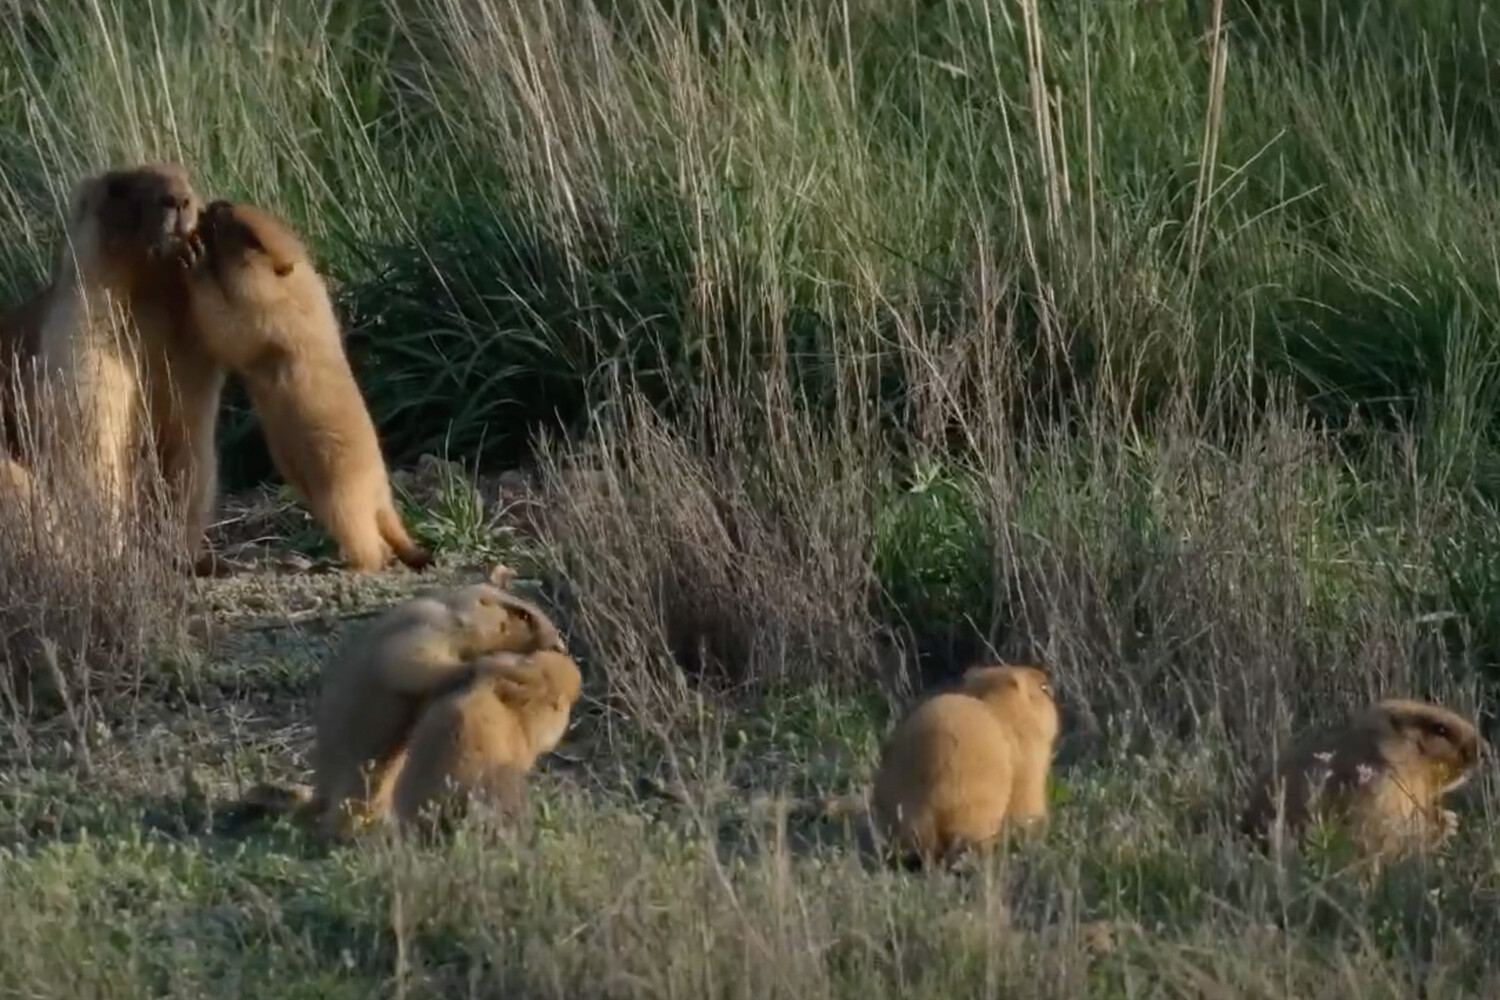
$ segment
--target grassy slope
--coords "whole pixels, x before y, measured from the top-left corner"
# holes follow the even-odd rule
[[[394,458],[432,450],[503,464],[560,417],[573,433],[539,452],[545,527],[529,557],[568,582],[556,594],[589,673],[590,709],[567,760],[548,765],[531,829],[498,847],[474,832],[447,848],[323,852],[276,832],[234,842],[213,835],[196,783],[216,802],[261,770],[294,774],[325,627],[345,602],[381,604],[410,581],[252,580],[208,588],[218,641],[148,661],[139,694],[46,722],[16,720],[1,785],[0,995],[1080,996],[1329,996],[1484,995],[1493,989],[1496,848],[1489,777],[1465,794],[1463,840],[1441,860],[1362,878],[1330,843],[1281,870],[1227,840],[1217,810],[1285,728],[1397,689],[1482,709],[1499,652],[1495,479],[1496,113],[1486,46],[1492,13],[1462,0],[1381,0],[1361,19],[1330,4],[1236,4],[1225,48],[1196,43],[1212,4],[761,3],[678,5],[432,0],[194,4],[64,0],[3,22],[0,118],[20,140],[0,156],[0,218],[18,235],[0,263],[11,296],[30,291],[50,254],[67,177],[110,162],[167,155],[191,162],[205,191],[271,205],[304,230],[337,281],[358,372]],[[864,870],[843,837],[782,841],[756,796],[847,787],[869,771],[889,710],[909,693],[891,649],[917,650],[934,673],[981,644],[1052,663],[1070,704],[1055,831],[991,878],[919,879]],[[421,517],[452,552],[511,544],[453,492]],[[226,473],[242,483],[265,469],[243,414],[226,426]],[[1083,921],[1133,921],[1110,956],[1087,952]],[[687,784],[689,807],[644,794],[641,777]]]

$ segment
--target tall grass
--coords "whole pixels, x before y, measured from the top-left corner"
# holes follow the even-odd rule
[[[1368,12],[1313,5],[1229,5],[1225,45],[1206,50],[1194,5],[891,3],[774,6],[416,2],[204,6],[155,0],[144,9],[78,0],[12,18],[0,57],[12,79],[0,117],[30,140],[8,154],[3,212],[24,239],[8,250],[7,286],[26,288],[45,262],[61,186],[86,166],[166,154],[190,161],[207,191],[269,203],[303,228],[343,287],[352,340],[373,407],[398,457],[439,445],[512,457],[536,424],[572,418],[623,378],[683,407],[708,386],[773,370],[816,406],[854,391],[899,409],[927,380],[899,359],[903,337],[941,345],[957,324],[1000,320],[1019,343],[1028,394],[1059,408],[1101,394],[1121,406],[1150,407],[1243,364],[1249,376],[1288,371],[1324,415],[1416,420],[1464,439],[1485,435],[1496,271],[1485,243],[1496,193],[1484,165],[1494,118],[1482,7],[1454,2],[1438,13],[1394,0]],[[999,277],[976,288],[980,268]]]

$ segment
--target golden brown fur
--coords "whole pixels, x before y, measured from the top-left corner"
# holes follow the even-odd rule
[[[190,563],[199,555],[218,486],[214,437],[225,370],[205,352],[189,322],[185,280],[178,260],[197,224],[201,203],[183,166],[164,162],[83,177],[73,188],[66,230],[68,244],[55,267],[48,288],[11,314],[23,334],[41,311],[36,337],[36,359],[58,381],[44,402],[41,427],[49,447],[81,456],[89,486],[104,503],[112,525],[121,528],[134,507],[137,459],[154,447],[171,499],[184,515],[183,553]]]
[[[514,815],[524,806],[525,778],[539,756],[556,748],[569,724],[570,713],[579,695],[582,680],[574,660],[559,652],[542,651],[528,655],[502,653],[475,660],[473,673],[461,687],[433,699],[422,713],[408,740],[406,759],[394,786],[392,801],[394,815],[402,824],[412,824],[433,805],[437,816],[457,815],[472,795],[498,806],[504,814]]]
[[[208,358],[180,323],[174,323],[172,343],[176,352],[189,358],[184,370],[200,374],[199,384],[177,397],[199,401],[178,411],[196,414],[198,429],[180,427],[175,433],[159,434],[155,441],[159,458],[166,457],[169,468],[175,468],[180,487],[201,475],[197,496],[177,498],[188,505],[186,533],[206,530],[216,494],[216,457],[208,455],[218,414],[214,391],[222,392],[223,370]],[[22,415],[33,411],[33,370],[38,357],[42,324],[53,299],[53,284],[49,283],[0,315],[0,434],[4,434],[2,454],[17,463],[32,454],[35,429],[28,426]],[[18,464],[4,473],[12,497],[24,496],[34,503],[44,497],[33,490],[32,468]],[[231,566],[207,549],[207,538],[200,535],[193,570],[200,575],[221,573]],[[190,443],[187,451],[179,451],[175,464],[165,445],[173,441]],[[202,455],[191,468],[183,468],[183,456]],[[44,503],[36,503],[35,512],[43,516],[51,514]],[[165,313],[181,317],[181,308],[173,311],[168,298]],[[167,272],[159,280],[175,284],[177,279]],[[186,290],[179,291],[176,301],[180,303]],[[23,484],[26,489],[18,494],[16,486]]]
[[[1047,816],[1046,786],[1060,721],[1046,673],[1036,667],[999,664],[970,668],[955,689],[924,700],[898,725],[883,750],[872,793],[871,814],[883,836],[924,860],[948,858],[964,848],[985,845],[999,835],[1005,822],[1035,823]]]
[[[165,456],[169,469],[175,468],[180,485],[201,476],[195,498],[178,498],[188,504],[186,533],[206,530],[215,499],[217,458],[209,453],[217,417],[216,389],[221,394],[224,369],[211,361],[180,321],[181,306],[173,307],[171,302],[181,303],[186,289],[177,291],[175,300],[170,297],[171,287],[162,312],[175,318],[171,343],[175,352],[187,358],[183,371],[199,373],[199,384],[176,397],[198,401],[178,411],[197,415],[198,427],[179,427],[175,433],[158,434],[155,442],[159,459]],[[53,283],[49,283],[0,315],[0,431],[4,438],[4,454],[17,461],[29,455],[34,431],[26,426],[22,415],[32,408],[32,371],[38,356],[42,324],[53,299]],[[193,570],[200,575],[221,573],[231,566],[208,550],[206,537],[200,536]],[[27,497],[42,499],[31,491],[31,469],[23,467],[6,471],[10,486],[25,482]],[[166,444],[171,441],[189,444],[186,451],[178,451],[175,465]],[[180,280],[166,269],[157,280],[174,286]],[[199,456],[192,467],[184,469],[182,456]],[[38,505],[38,514],[48,514],[45,505]]]
[[[1477,764],[1484,745],[1472,723],[1443,707],[1415,700],[1387,699],[1367,708],[1341,725],[1316,729],[1300,736],[1278,762],[1260,775],[1240,822],[1241,832],[1263,841],[1274,836],[1279,811],[1282,829],[1296,837],[1312,822],[1329,819],[1344,826],[1360,853],[1387,858],[1437,847],[1456,830],[1457,815],[1441,807],[1441,796],[1464,783]]]
[[[393,781],[398,773],[412,727],[431,693],[457,682],[477,658],[500,652],[566,651],[560,636],[550,620],[534,604],[483,582],[417,597],[395,606],[345,644],[326,667],[316,721],[314,800],[327,810],[332,828],[342,828],[347,817],[382,817],[388,810]]]
[[[31,509],[33,502],[33,478],[27,468],[18,461],[7,456],[0,455],[0,502],[17,509]]]
[[[338,544],[347,567],[358,572],[378,572],[394,554],[414,570],[429,564],[431,554],[411,540],[397,512],[377,433],[344,351],[340,328],[325,285],[300,240],[283,223],[253,206],[217,201],[205,210],[199,232],[202,256],[189,270],[193,315],[213,355],[243,378],[275,464]]]

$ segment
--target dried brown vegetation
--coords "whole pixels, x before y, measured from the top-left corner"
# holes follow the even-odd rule
[[[186,631],[191,581],[184,571],[179,544],[186,515],[169,501],[169,489],[153,461],[139,463],[133,494],[139,500],[122,554],[117,554],[104,505],[82,486],[88,481],[75,453],[44,445],[48,432],[33,422],[34,409],[22,407],[19,423],[32,462],[24,468],[30,490],[9,492],[0,507],[0,675],[0,715],[22,749],[29,743],[28,724],[63,714],[83,747],[97,723],[122,718],[142,692],[147,669],[192,655]],[[45,381],[28,386],[29,399],[44,398],[53,388]]]

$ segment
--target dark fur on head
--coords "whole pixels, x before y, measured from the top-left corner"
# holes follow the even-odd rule
[[[72,208],[74,222],[81,222],[90,212],[99,219],[103,251],[143,251],[153,256],[183,248],[196,232],[202,210],[201,202],[192,188],[187,168],[175,163],[156,163],[106,171],[84,179],[75,187]]]
[[[1443,764],[1447,772],[1444,789],[1451,791],[1464,783],[1483,755],[1484,741],[1472,723],[1455,713],[1435,705],[1404,699],[1388,699],[1377,704],[1377,710],[1382,713],[1394,730],[1413,742],[1423,757]]]
[[[211,264],[222,277],[224,267],[235,259],[219,254],[220,248],[231,248],[243,254],[266,258],[271,271],[279,277],[289,276],[299,260],[304,258],[305,252],[289,233],[285,233],[285,239],[266,241],[262,235],[269,233],[284,234],[283,227],[272,224],[268,217],[252,206],[236,204],[225,199],[215,199],[203,210],[200,226],[200,238]]]

